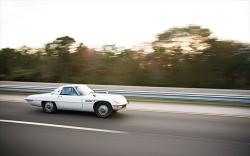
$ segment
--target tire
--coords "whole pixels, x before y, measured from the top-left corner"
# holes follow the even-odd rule
[[[103,102],[98,104],[97,105],[95,108],[95,113],[97,117],[102,118],[106,118],[113,112],[112,109],[111,105],[107,103]]]
[[[54,113],[57,109],[55,103],[51,102],[45,102],[43,105],[43,111],[46,113]]]

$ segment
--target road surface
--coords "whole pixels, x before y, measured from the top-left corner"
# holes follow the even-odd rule
[[[44,114],[40,108],[33,107],[23,102],[6,102],[0,101],[0,155],[54,155],[80,155],[125,156],[130,155],[169,156],[201,156],[250,156],[250,119],[246,117],[221,116],[180,113],[128,110],[116,113],[107,119],[102,119],[98,118],[92,113],[61,111],[55,114]]]

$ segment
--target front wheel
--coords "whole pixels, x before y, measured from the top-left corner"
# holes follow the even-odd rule
[[[96,112],[97,117],[103,118],[107,118],[112,112],[112,109],[110,105],[106,103],[101,103],[97,105],[95,109],[95,114]]]
[[[43,111],[46,113],[54,113],[56,110],[56,105],[52,102],[46,102],[43,106]]]

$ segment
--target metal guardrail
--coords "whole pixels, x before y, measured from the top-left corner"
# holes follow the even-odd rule
[[[119,94],[123,95],[127,97],[133,98],[154,99],[161,99],[168,100],[166,99],[179,100],[191,100],[210,101],[231,102],[235,102],[239,103],[250,104],[250,94],[249,96],[245,95],[238,95],[218,94],[197,93],[190,93],[170,92],[166,92],[146,91],[139,91],[119,90],[111,90],[97,89],[93,89],[95,92],[100,93],[107,93],[107,91],[111,94]],[[52,91],[56,88],[54,87],[47,87],[27,86],[0,86],[0,91],[13,91],[18,92],[39,93],[47,93]]]

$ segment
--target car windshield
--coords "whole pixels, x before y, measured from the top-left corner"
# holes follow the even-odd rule
[[[94,93],[94,91],[87,86],[84,85],[80,85],[75,87],[81,96],[82,95],[89,95],[90,93]]]

